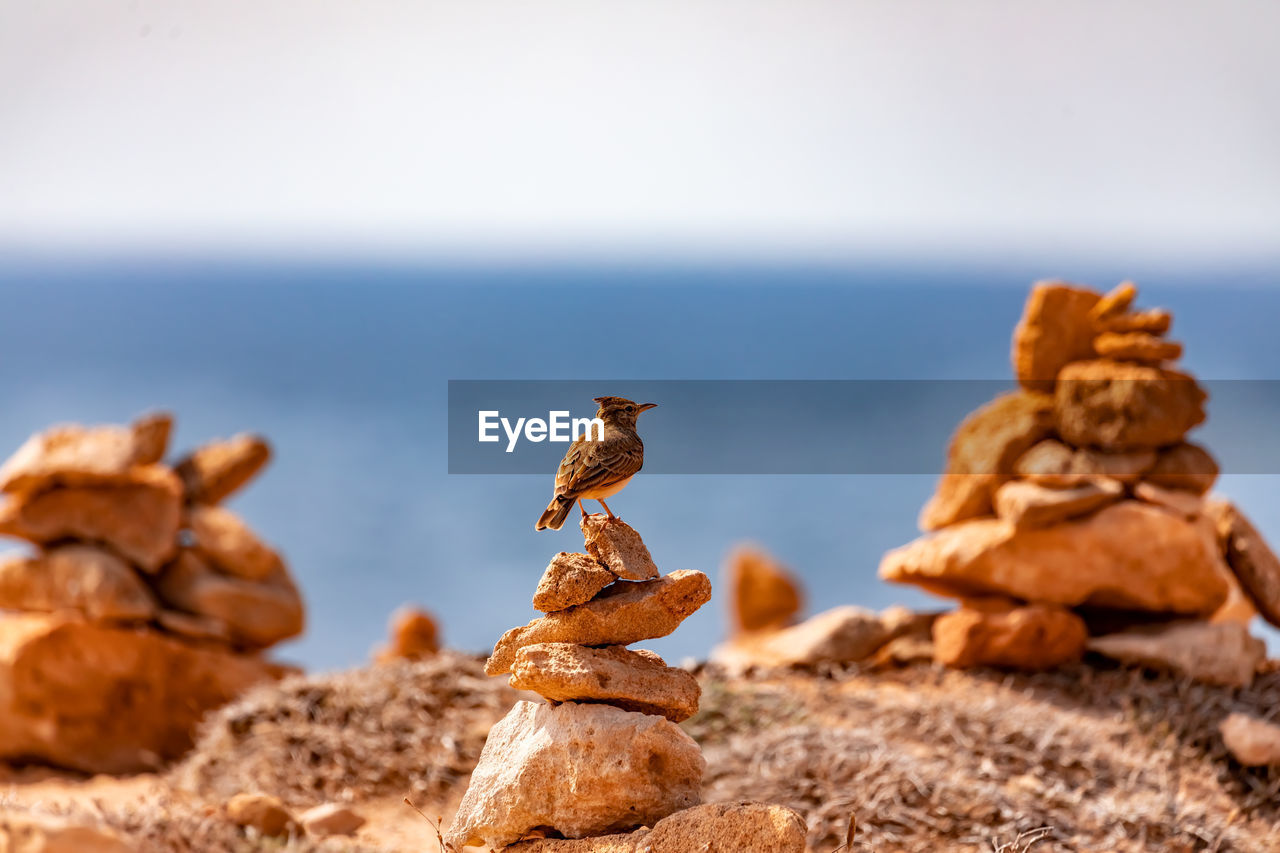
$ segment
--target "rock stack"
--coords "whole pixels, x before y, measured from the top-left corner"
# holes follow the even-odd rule
[[[1181,344],[1165,339],[1173,318],[1164,310],[1133,310],[1136,288],[1128,282],[1105,295],[1086,288],[1054,282],[1035,285],[1013,339],[1013,364],[1020,387],[975,411],[959,426],[950,445],[945,472],[919,520],[927,535],[883,557],[880,576],[962,599],[961,609],[938,618],[933,628],[937,660],[956,666],[992,665],[1032,669],[1050,667],[1079,658],[1087,648],[1128,661],[1175,668],[1203,680],[1234,684],[1249,683],[1264,653],[1264,645],[1246,632],[1254,608],[1280,625],[1280,564],[1237,508],[1206,496],[1219,470],[1208,450],[1185,440],[1187,432],[1205,420],[1205,393],[1192,376],[1169,365],[1182,355]]]
[[[187,750],[198,717],[258,682],[280,676],[290,670],[263,660],[258,652],[303,630],[302,600],[280,556],[219,502],[247,482],[267,461],[271,452],[263,440],[245,435],[199,448],[172,467],[163,463],[173,418],[156,413],[126,426],[59,426],[31,437],[0,469],[0,532],[33,543],[34,552],[0,557],[0,758],[36,759],[89,772],[130,772],[154,768]]]
[[[731,840],[746,830],[764,840],[757,850],[800,853],[804,848],[804,822],[782,807],[748,805],[697,808],[705,765],[699,746],[675,724],[696,713],[701,689],[691,673],[668,666],[653,652],[627,649],[630,644],[667,635],[712,597],[710,580],[700,571],[676,571],[661,577],[637,531],[619,520],[593,514],[581,522],[587,553],[559,553],[550,561],[532,601],[544,615],[501,636],[485,668],[490,675],[510,675],[511,686],[541,694],[547,703],[521,701],[492,729],[445,842],[451,852],[473,844],[527,853],[610,851],[622,853],[651,848],[655,853],[722,849],[717,833]]]

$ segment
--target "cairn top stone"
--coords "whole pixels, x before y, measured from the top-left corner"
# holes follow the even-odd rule
[[[631,527],[619,519],[596,514],[582,517],[580,524],[587,552],[620,579],[639,581],[657,578],[660,574],[646,546],[638,533]]]
[[[532,601],[534,608],[544,613],[553,612],[590,601],[602,590],[618,578],[589,554],[560,552],[551,560],[538,585]]]

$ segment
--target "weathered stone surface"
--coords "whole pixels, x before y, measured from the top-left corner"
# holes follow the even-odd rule
[[[105,622],[147,621],[158,611],[155,599],[133,568],[113,554],[95,546],[68,544],[43,551],[33,556],[15,555],[0,556],[0,610],[51,612],[66,610],[77,611],[92,621]]]
[[[113,831],[104,827],[79,824],[58,816],[15,813],[0,809],[0,853],[136,853],[136,848],[126,843]]]
[[[680,570],[655,580],[631,583],[615,583],[590,602],[540,617],[525,626],[511,629],[501,637],[486,665],[486,673],[492,676],[508,673],[518,650],[523,647],[540,643],[563,642],[592,646],[621,645],[668,635],[686,618],[710,599],[711,585],[706,575],[698,571]]]
[[[1220,723],[1219,729],[1226,747],[1241,764],[1248,766],[1257,766],[1280,765],[1280,725],[1242,713],[1232,713]]]
[[[1247,627],[1235,622],[1213,623],[1187,620],[1155,626],[1137,627],[1118,633],[1092,638],[1088,643],[1089,650],[1124,663],[1139,665],[1154,669],[1170,670],[1205,683],[1237,687],[1250,685],[1265,654],[1265,644],[1248,633]]]
[[[1125,484],[1133,484],[1155,465],[1158,457],[1153,449],[1143,449],[1120,452],[1106,452],[1090,448],[1073,449],[1055,439],[1047,439],[1036,444],[1016,461],[1014,467],[1015,474],[1029,481],[1046,487],[1063,489],[1076,487],[1103,477]]]
[[[1134,498],[1167,510],[1188,519],[1194,519],[1203,513],[1204,500],[1201,496],[1185,490],[1164,488],[1149,482],[1140,482],[1133,489]]]
[[[1120,361],[1130,361],[1142,363],[1156,363],[1176,360],[1181,357],[1183,350],[1182,343],[1167,340],[1145,332],[1102,332],[1094,341],[1094,349],[1100,357]]]
[[[726,568],[731,624],[735,631],[775,630],[790,625],[802,607],[802,593],[799,581],[785,568],[759,548],[743,547],[735,550],[729,557]]]
[[[904,622],[888,621],[879,614],[854,605],[842,605],[814,616],[796,625],[775,631],[740,635],[713,650],[711,659],[735,673],[754,667],[805,667],[828,663],[854,662],[867,658],[906,627]]]
[[[112,425],[89,427],[77,425],[59,425],[32,436],[0,468],[0,490],[7,492],[24,492],[56,486],[95,486],[112,484],[125,477],[131,467],[156,463],[163,457],[172,423],[171,415],[159,413],[142,417],[129,427]]]
[[[996,491],[994,502],[997,516],[1020,529],[1046,527],[1064,520],[1089,513],[1120,500],[1124,494],[1124,487],[1117,481],[1106,478],[1095,479],[1070,488],[1051,488],[1028,481],[1018,480],[1007,482]]]
[[[155,571],[174,553],[181,512],[181,485],[172,471],[160,465],[136,466],[121,474],[110,485],[62,487],[13,495],[0,506],[0,532],[42,544],[74,539],[104,543],[145,571]]]
[[[1031,390],[1050,391],[1061,368],[1070,362],[1092,357],[1093,321],[1089,312],[1099,303],[1100,295],[1094,291],[1057,282],[1040,282],[1033,287],[1013,336],[1012,361],[1016,377],[1023,387]]]
[[[606,515],[595,514],[582,517],[580,526],[588,553],[620,579],[640,581],[658,578],[659,572],[639,534],[627,524],[616,518],[611,520]]]
[[[156,616],[156,622],[163,629],[173,634],[193,640],[229,645],[232,643],[232,632],[226,624],[213,618],[167,609],[161,609]]]
[[[684,670],[667,666],[660,656],[645,650],[630,650],[617,646],[592,648],[566,643],[546,643],[523,647],[517,652],[511,673],[510,683],[513,688],[533,691],[555,702],[576,701],[602,702],[627,710],[663,716],[675,722],[681,722],[696,713],[701,692],[696,678]]]
[[[933,624],[933,638],[936,660],[948,666],[959,668],[989,666],[1031,671],[1053,668],[1080,659],[1084,653],[1087,636],[1086,625],[1080,617],[1058,605],[1035,604],[1019,605],[1005,599],[969,599],[956,611],[941,615]]]
[[[1231,502],[1214,500],[1206,502],[1205,511],[1214,524],[1223,547],[1227,564],[1260,614],[1271,624],[1280,627],[1280,560],[1248,518]]]
[[[1057,431],[1069,444],[1115,450],[1163,447],[1180,442],[1185,433],[1205,420],[1204,403],[1206,395],[1190,374],[1144,365],[1103,360],[1070,363],[1060,373],[1055,392],[1054,415]]]
[[[210,618],[226,625],[235,644],[256,648],[265,647],[301,633],[304,626],[304,610],[300,595],[286,569],[280,564],[265,580],[253,582],[223,574],[214,569],[194,549],[182,548],[178,555],[156,578],[155,589],[160,600],[174,609]]]
[[[1122,315],[1129,310],[1137,295],[1136,285],[1129,280],[1121,283],[1099,299],[1095,305],[1088,312],[1089,319],[1095,324],[1104,323]]]
[[[653,853],[692,853],[696,851],[708,853],[805,853],[807,828],[801,816],[785,806],[744,802],[707,804],[693,807],[669,816],[656,824],[646,840]]]
[[[1218,477],[1219,467],[1210,453],[1201,446],[1190,443],[1181,443],[1160,451],[1152,467],[1144,476],[1147,481],[1166,488],[1186,490],[1199,494],[1208,492]]]
[[[248,526],[234,513],[222,507],[211,505],[196,505],[189,510],[187,520],[192,536],[192,547],[213,565],[226,574],[252,581],[262,580],[277,570],[282,563],[279,554],[260,540]]]
[[[1073,606],[1085,604],[1111,608],[1208,615],[1223,603],[1228,592],[1217,544],[1204,525],[1192,524],[1165,511],[1137,501],[1123,500],[1085,518],[1042,529],[1020,530],[999,519],[977,519],[934,533],[886,554],[880,565],[880,576],[886,580],[916,584],[938,594],[958,597],[999,596]]]
[[[366,822],[365,818],[349,806],[339,803],[326,803],[307,810],[299,816],[299,820],[308,835],[316,837],[341,836],[354,836]]]
[[[1048,437],[1052,427],[1052,397],[1028,392],[1014,392],[997,398],[969,415],[958,428],[950,443],[946,469],[933,496],[921,511],[919,525],[922,530],[935,530],[963,520],[989,515],[993,512],[992,500],[995,489],[1011,475],[1016,460],[1038,442]]]
[[[553,830],[570,839],[607,834],[653,824],[670,814],[697,804],[706,763],[695,741],[665,718],[625,711],[608,705],[567,703],[555,706],[520,701],[492,730],[446,838],[446,848],[454,852],[469,844],[487,844],[496,849],[517,842],[535,828]]]
[[[382,663],[398,660],[419,660],[431,657],[438,653],[440,646],[439,628],[435,619],[424,610],[412,607],[402,607],[392,614],[389,627],[389,642],[375,656],[376,661]]]
[[[254,684],[283,676],[288,670],[253,657],[193,646],[152,630],[112,628],[40,613],[0,616],[0,759],[36,760],[91,773],[124,773],[153,770],[190,749],[194,726],[204,713],[226,703]]]
[[[616,576],[589,554],[561,552],[551,560],[540,581],[533,597],[533,608],[543,612],[552,612],[587,602],[607,586],[616,580]]]
[[[278,837],[297,833],[298,825],[284,804],[276,797],[261,793],[242,793],[234,796],[225,804],[225,811],[229,820],[239,826],[251,828],[266,837]]]
[[[559,839],[549,838],[529,840],[510,845],[502,849],[502,853],[651,853],[644,844],[651,830],[643,828],[630,833],[615,834],[578,839]]]
[[[1156,309],[1124,313],[1096,322],[1095,327],[1101,332],[1127,333],[1140,332],[1158,336],[1167,333],[1172,324],[1172,316],[1168,311]]]
[[[264,438],[249,434],[240,434],[229,439],[212,442],[201,447],[179,461],[176,469],[184,484],[187,500],[193,503],[217,504],[243,486],[267,464],[271,456],[270,446]]]

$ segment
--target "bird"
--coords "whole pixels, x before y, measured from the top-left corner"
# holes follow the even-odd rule
[[[640,413],[656,407],[656,403],[639,404],[622,397],[605,396],[592,399],[599,407],[595,416],[603,422],[603,433],[594,438],[590,429],[576,439],[567,451],[556,473],[554,496],[535,526],[535,530],[550,528],[559,531],[576,501],[584,518],[588,514],[581,501],[591,499],[599,502],[611,520],[617,519],[603,500],[622,490],[643,465],[644,446],[636,430],[636,420]]]

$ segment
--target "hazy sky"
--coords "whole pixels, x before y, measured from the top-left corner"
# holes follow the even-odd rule
[[[836,256],[870,251],[1123,252],[1221,257],[1280,252],[1280,2],[753,2],[373,2],[0,0],[0,245],[420,253],[636,253]]]

